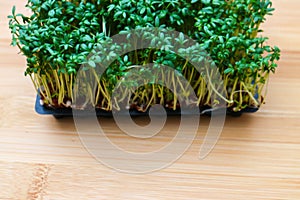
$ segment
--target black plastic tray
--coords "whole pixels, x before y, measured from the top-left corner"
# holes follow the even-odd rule
[[[35,105],[35,109],[38,114],[47,115],[52,115],[56,118],[70,117],[74,116],[71,108],[64,108],[54,109],[50,108],[40,105],[40,97],[41,96],[37,95]],[[258,111],[258,108],[254,107],[248,107],[244,109],[241,109],[243,110],[236,112],[234,112],[228,108],[226,113],[227,115],[236,116],[240,116],[244,113],[252,113]],[[166,109],[166,112],[168,116],[181,115],[190,115],[196,113],[194,112],[189,112],[185,110],[185,112],[181,112],[180,110]],[[100,117],[100,116],[107,117],[112,117],[113,113],[111,111],[107,111],[99,109],[96,109],[96,115]],[[129,110],[130,115],[133,116],[146,116],[150,113],[148,112],[143,112],[135,110]],[[211,115],[212,111],[209,107],[204,107],[206,108],[199,108],[199,113],[202,115]],[[128,111],[125,113],[128,114]]]

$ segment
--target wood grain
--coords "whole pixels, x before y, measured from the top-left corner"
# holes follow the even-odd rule
[[[73,120],[69,118],[56,120],[51,116],[39,116],[34,110],[35,92],[28,77],[24,77],[23,73],[26,65],[25,58],[17,54],[18,50],[10,45],[10,34],[6,17],[10,12],[12,6],[17,5],[18,12],[23,12],[26,1],[22,0],[0,1],[0,180],[0,200],[35,200],[94,199],[121,200],[125,199],[136,200],[193,199],[238,200],[242,199],[257,200],[263,199],[268,200],[300,200],[300,63],[300,42],[299,38],[300,0],[273,0],[276,11],[263,26],[265,33],[270,39],[270,44],[279,46],[282,50],[282,55],[277,72],[271,76],[266,103],[257,113],[244,115],[239,118],[227,117],[221,137],[211,154],[202,160],[198,159],[200,147],[209,124],[209,118],[201,118],[200,126],[196,137],[193,143],[186,153],[177,161],[167,168],[149,174],[135,175],[117,172],[96,161],[81,144]],[[128,137],[119,130],[113,120],[109,118],[101,118],[100,122],[107,135],[113,142],[130,151],[149,151],[160,147],[172,139],[178,126],[179,119],[175,117],[169,119],[162,132],[149,141],[141,139],[139,143],[134,139]],[[142,123],[146,119],[140,118],[138,123]]]

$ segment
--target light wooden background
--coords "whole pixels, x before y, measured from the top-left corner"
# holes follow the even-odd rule
[[[17,5],[17,11],[22,12],[26,0],[0,0],[0,200],[17,200],[21,199],[36,200],[47,199],[51,200],[72,199],[128,199],[132,200],[143,199],[147,200],[166,199],[193,199],[238,200],[277,199],[296,200],[300,199],[300,41],[300,0],[273,0],[276,11],[273,17],[268,17],[268,22],[264,24],[265,34],[270,37],[270,44],[277,44],[282,50],[282,57],[276,74],[271,76],[266,104],[255,114],[244,115],[239,118],[228,117],[220,139],[211,154],[202,161],[197,158],[202,139],[209,123],[208,119],[203,118],[196,140],[186,153],[176,162],[168,168],[150,174],[138,175],[133,175],[116,172],[95,161],[82,146],[76,132],[72,119],[55,120],[52,116],[41,116],[35,113],[34,108],[35,92],[28,77],[24,77],[25,61],[16,48],[10,47],[10,34],[6,17],[10,12],[12,5]],[[128,143],[132,142],[118,130],[112,120],[101,118],[103,126],[118,143]],[[163,131],[156,139],[158,144],[169,139],[173,136],[178,119],[171,118]],[[143,150],[143,145],[128,146],[134,151]],[[157,146],[151,142],[152,147]]]

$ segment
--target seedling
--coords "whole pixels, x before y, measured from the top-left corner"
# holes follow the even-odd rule
[[[230,111],[240,111],[248,107],[259,107],[263,102],[264,97],[263,92],[270,73],[275,71],[280,55],[279,47],[266,45],[268,38],[263,36],[260,26],[265,20],[265,15],[271,15],[274,10],[270,0],[195,0],[188,1],[174,0],[164,0],[160,1],[152,0],[135,1],[131,0],[112,0],[108,1],[92,0],[28,0],[26,7],[32,11],[31,17],[15,13],[17,8],[13,7],[9,25],[12,35],[12,45],[17,46],[27,59],[27,68],[25,72],[31,79],[38,93],[41,97],[41,103],[48,108],[61,108],[70,107],[75,98],[73,91],[84,91],[88,93],[89,98],[82,100],[81,109],[85,109],[88,105],[108,111],[124,108],[145,111],[152,105],[157,103],[174,110],[179,109],[178,96],[183,97],[185,101],[198,107],[210,107],[219,102],[211,102],[212,95],[218,95],[219,88],[215,83],[207,81],[208,72],[220,72],[224,85],[225,93],[222,97]],[[159,48],[138,49],[119,56],[117,52],[125,46],[115,44],[110,38],[117,34],[125,34],[134,29],[138,29],[143,27],[156,28],[163,30],[174,30],[182,33],[176,38],[171,38],[163,33],[148,40],[158,45],[160,41],[175,40],[180,43],[184,43],[187,36],[198,42],[202,48],[207,52],[217,68],[202,73],[196,70],[191,63],[192,57],[183,57],[172,52],[173,46],[172,42]],[[121,92],[115,99],[111,98],[112,94],[124,76],[128,74],[134,66],[138,66],[135,71],[145,72],[149,63],[154,63],[157,74],[149,73],[149,81],[143,86],[133,90],[134,81],[126,81],[127,87],[118,88]],[[75,88],[74,82],[82,65],[94,71],[94,77],[96,85],[86,85],[82,88]],[[185,87],[178,76],[182,76],[187,80],[197,96],[197,99],[189,99],[189,94],[185,94]],[[97,68],[104,59],[111,60],[110,66],[100,78],[97,74]],[[199,53],[194,46],[189,49],[180,49],[191,56]],[[160,70],[162,64],[174,69],[169,71]],[[181,93],[172,92],[171,88],[182,88]],[[157,84],[157,81],[164,81],[164,86]],[[102,52],[95,53],[90,56],[95,49]],[[162,76],[165,80],[156,80]],[[105,54],[106,58],[100,57]]]

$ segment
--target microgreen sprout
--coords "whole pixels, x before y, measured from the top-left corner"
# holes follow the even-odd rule
[[[133,108],[144,112],[152,105],[158,103],[174,110],[178,109],[178,95],[167,88],[182,87],[181,95],[187,102],[193,101],[196,106],[212,106],[211,95],[217,95],[218,86],[211,81],[206,81],[204,76],[209,71],[197,72],[191,64],[193,57],[181,57],[172,52],[172,42],[166,45],[166,41],[175,39],[177,43],[182,44],[186,42],[185,35],[198,42],[204,50],[208,52],[216,67],[213,71],[220,73],[222,77],[226,96],[222,97],[230,108],[235,112],[250,106],[259,107],[263,100],[263,91],[270,73],[275,71],[277,66],[276,62],[280,57],[279,47],[266,45],[268,38],[262,36],[260,25],[266,20],[265,15],[271,15],[274,10],[270,0],[193,0],[189,1],[177,0],[108,0],[28,0],[26,7],[32,11],[31,17],[16,13],[16,7],[12,8],[12,14],[8,16],[10,20],[9,25],[12,35],[12,45],[17,46],[27,59],[27,68],[24,75],[29,75],[42,100],[40,104],[56,108],[70,107],[75,97],[73,96],[74,82],[81,65],[85,65],[92,70],[101,64],[102,59],[114,60],[101,78],[94,70],[95,85],[85,85],[78,89],[89,93],[91,98],[82,102],[83,107],[90,103],[95,107],[109,111],[115,108]],[[182,33],[176,38],[171,38],[162,32],[157,36],[145,35],[149,42],[159,45],[162,40],[164,45],[157,49],[153,48],[138,49],[121,56],[117,56],[119,50],[126,47],[114,44],[111,39],[112,35],[121,34],[141,27],[151,27],[175,30]],[[174,71],[157,70],[157,74],[149,74],[149,82],[135,90],[130,89],[134,85],[134,81],[126,83],[128,87],[123,87],[118,99],[111,99],[112,93],[124,76],[135,66],[139,66],[138,70],[145,72],[149,63],[153,63],[158,67],[163,64],[176,70]],[[198,99],[190,100],[176,73],[187,78]],[[191,55],[197,53],[197,48],[193,47],[187,49],[178,49],[182,54]],[[158,77],[164,77],[163,81],[165,86],[150,82]],[[96,49],[103,52],[87,57]],[[130,103],[122,106],[124,99]],[[106,55],[105,59],[100,55]]]

